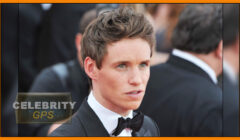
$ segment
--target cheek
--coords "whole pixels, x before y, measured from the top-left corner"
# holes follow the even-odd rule
[[[121,75],[120,75],[117,73],[115,73],[111,71],[106,71],[108,72],[100,73],[99,76],[99,80],[101,81],[101,85],[102,85],[108,89],[109,90],[115,90],[119,87],[121,86],[122,81],[121,77],[122,79]]]
[[[148,81],[150,76],[150,70],[148,69],[142,73],[142,77],[144,84],[147,84]]]

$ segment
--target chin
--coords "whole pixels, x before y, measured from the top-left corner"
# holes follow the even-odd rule
[[[127,107],[129,111],[130,110],[135,110],[139,108],[141,103],[141,101],[135,102],[137,101],[129,103]]]

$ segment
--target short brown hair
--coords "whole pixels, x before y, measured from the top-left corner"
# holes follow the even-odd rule
[[[131,38],[129,39],[140,38],[145,40],[149,43],[151,51],[155,43],[155,38],[153,32],[153,27],[143,15],[139,13],[136,13],[133,9],[125,7],[125,8],[116,9],[112,11],[105,12],[98,16],[98,18],[93,21],[87,28],[84,33],[83,36],[81,44],[81,50],[83,62],[88,55],[91,59],[95,60],[98,68],[99,70],[101,67],[102,61],[104,57],[107,52],[107,48],[106,47],[107,45],[121,40],[125,38]]]

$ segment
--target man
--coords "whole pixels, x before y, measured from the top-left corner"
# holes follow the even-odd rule
[[[224,4],[223,7],[223,26],[224,24],[223,33],[223,84],[223,135],[226,136],[239,136],[239,89],[238,85],[239,67],[239,5],[237,4]]]
[[[156,66],[152,67],[151,74],[144,99],[140,109],[144,113],[148,115],[156,121],[161,132],[161,136],[222,136],[222,94],[221,90],[217,85],[216,76],[220,74],[222,70],[222,54],[221,31],[222,20],[221,5],[201,4],[194,4],[192,5],[188,5],[182,12],[172,36],[172,42],[174,49],[167,62]]]
[[[82,59],[84,63],[84,69],[89,78],[92,88],[90,95],[83,102],[79,109],[73,117],[71,124],[63,124],[53,132],[49,136],[159,136],[158,128],[154,122],[148,117],[140,113],[138,113],[132,111],[138,108],[142,100],[149,77],[149,73],[151,50],[153,48],[154,42],[153,28],[143,15],[135,13],[132,9],[124,8],[122,9],[118,9],[100,14],[97,19],[92,22],[87,28],[84,33],[81,44]]]

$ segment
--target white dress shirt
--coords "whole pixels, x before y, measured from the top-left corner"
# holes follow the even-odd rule
[[[92,90],[89,96],[87,101],[89,105],[90,106],[101,121],[103,125],[107,131],[112,137],[113,130],[117,127],[118,122],[118,118],[120,117],[127,118],[133,118],[133,111],[129,111],[131,112],[126,116],[124,117],[106,108],[97,101],[93,94],[93,92]],[[123,130],[118,136],[132,136],[131,134],[132,130],[127,128]]]
[[[208,74],[212,81],[216,84],[217,84],[217,78],[216,74],[212,68],[206,63],[200,59],[193,55],[192,55],[189,53],[176,49],[174,49],[172,53],[172,54],[188,61],[198,66],[199,67]]]

